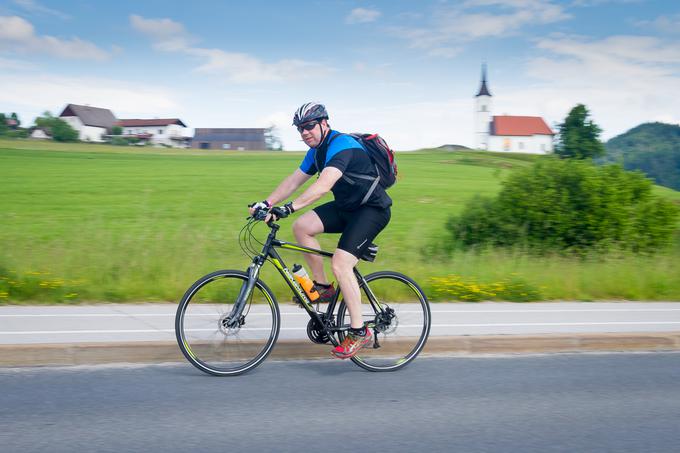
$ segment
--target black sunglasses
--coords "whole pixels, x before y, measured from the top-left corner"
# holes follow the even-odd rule
[[[297,131],[302,134],[303,130],[307,131],[310,131],[315,128],[318,123],[318,121],[314,121],[297,126]]]

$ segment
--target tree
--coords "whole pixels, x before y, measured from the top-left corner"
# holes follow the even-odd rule
[[[8,130],[7,119],[5,115],[6,114],[0,113],[0,135],[4,135]]]
[[[616,249],[648,253],[663,249],[673,243],[680,210],[673,202],[653,193],[653,183],[640,172],[628,172],[618,165],[597,166],[591,161],[548,157],[537,161],[532,167],[514,171],[502,185],[502,189],[496,198],[478,198],[471,200],[457,217],[450,218],[446,228],[450,231],[449,248],[508,247],[524,247],[540,253],[563,251],[583,254],[591,250],[604,251]]]
[[[61,142],[70,142],[77,141],[79,136],[78,132],[74,129],[67,123],[59,118],[55,118],[52,125],[51,129],[53,140]]]
[[[42,117],[36,118],[35,122],[37,126],[46,129],[51,132],[53,140],[63,142],[74,141],[78,141],[78,132],[67,123],[59,118],[55,117],[48,111],[44,112]]]
[[[563,123],[559,125],[559,140],[555,151],[558,156],[562,158],[583,159],[590,159],[599,157],[605,154],[605,150],[604,145],[600,142],[599,137],[602,130],[589,117],[589,113],[585,105],[578,103],[569,113]]]
[[[112,135],[117,136],[122,135],[123,130],[121,126],[116,125],[114,126],[113,126],[111,130]]]
[[[15,128],[18,128],[21,124],[21,122],[18,117],[17,113],[13,112],[12,111],[10,118],[14,120],[15,120],[16,124],[15,123]]]
[[[265,130],[265,140],[266,148],[269,150],[282,151],[282,143],[279,134],[278,128],[273,124]]]

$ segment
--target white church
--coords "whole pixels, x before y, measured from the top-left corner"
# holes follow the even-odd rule
[[[481,86],[475,97],[475,110],[474,114],[475,134],[475,147],[481,150],[538,154],[547,154],[553,152],[553,138],[555,134],[541,117],[525,116],[512,116],[508,115],[492,116],[492,96],[488,88],[486,77],[486,65],[483,65]]]

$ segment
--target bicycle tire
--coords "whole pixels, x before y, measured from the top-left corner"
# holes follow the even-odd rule
[[[391,271],[380,271],[365,276],[368,288],[361,286],[364,297],[362,301],[362,312],[365,323],[375,336],[374,327],[376,319],[376,312],[368,301],[369,289],[382,305],[387,306],[395,311],[395,315],[389,323],[382,323],[381,327],[384,331],[376,333],[381,347],[374,349],[372,344],[367,345],[350,359],[357,365],[367,370],[377,372],[395,371],[402,368],[415,359],[424,347],[428,339],[431,325],[431,313],[427,297],[417,283],[406,275]],[[349,325],[349,316],[344,299],[339,305],[337,315],[337,326]],[[416,301],[409,304],[396,302],[405,299],[410,300],[415,296]],[[339,331],[338,336],[341,342],[344,338],[344,331]]]
[[[186,292],[179,303],[175,319],[176,338],[180,349],[189,362],[203,372],[217,376],[235,376],[251,370],[264,361],[274,347],[280,331],[280,311],[273,293],[259,278],[253,288],[248,305],[244,310],[243,324],[236,329],[230,329],[225,326],[225,318],[230,311],[241,287],[248,279],[248,273],[236,270],[220,270],[206,275],[195,282]]]

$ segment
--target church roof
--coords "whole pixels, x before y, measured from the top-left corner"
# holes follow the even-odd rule
[[[482,67],[482,80],[480,88],[478,93],[475,97],[483,96],[481,95],[491,96],[491,95],[488,89],[486,79],[486,65],[485,63]]]
[[[493,116],[493,120],[490,124],[490,134],[498,136],[520,136],[543,135],[556,135],[541,117],[525,116],[514,116],[504,115],[502,116]]]

